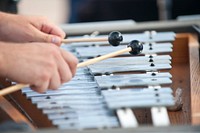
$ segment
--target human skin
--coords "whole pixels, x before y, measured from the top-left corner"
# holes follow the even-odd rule
[[[17,15],[4,13],[0,12],[0,41],[18,42],[22,43],[23,42],[46,42],[53,43],[59,46],[60,46],[61,42],[61,41],[65,36],[65,32],[63,31],[57,26],[49,21],[47,18],[39,16],[33,16]]]
[[[10,43],[0,42],[0,63],[1,61],[0,70],[0,75],[1,77],[5,77],[17,82],[20,83],[30,84],[32,89],[38,92],[43,92],[47,90],[48,89],[57,89],[61,84],[70,80],[75,75],[77,63],[79,61],[69,52],[65,51],[62,49],[53,44],[49,43],[28,43],[24,44],[14,43]]]
[[[32,89],[38,92],[44,92],[48,89],[56,89],[63,83],[68,81],[72,79],[75,74],[78,61],[76,57],[71,54],[71,53],[60,48],[61,40],[64,38],[65,34],[60,28],[50,22],[46,19],[42,17],[32,17],[28,16],[16,15],[7,14],[0,12],[0,77],[4,77],[12,80],[19,83],[30,84]]]

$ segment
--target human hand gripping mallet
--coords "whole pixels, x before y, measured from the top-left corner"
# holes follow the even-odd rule
[[[123,38],[120,32],[116,31],[111,32],[108,36],[108,38],[104,37],[87,38],[78,38],[64,39],[60,42],[64,43],[68,44],[66,43],[82,42],[97,42],[108,41],[110,45],[111,44],[113,46],[117,46],[119,45],[122,40],[123,42]]]
[[[141,53],[141,52],[143,49],[143,44],[140,42],[136,40],[134,40],[130,42],[127,46],[128,47],[121,50],[114,52],[91,59],[84,62],[79,63],[77,66],[77,68],[84,67],[98,62],[106,59],[120,55],[124,53],[128,52],[133,55],[137,55],[137,54]],[[16,85],[5,88],[0,91],[0,96],[2,96],[19,90],[23,88],[31,86],[28,84],[16,84]]]

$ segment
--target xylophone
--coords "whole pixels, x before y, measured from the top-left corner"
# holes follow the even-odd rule
[[[192,103],[190,95],[194,90],[190,84],[194,84],[190,79],[190,75],[191,65],[195,62],[190,62],[190,58],[196,56],[195,49],[198,43],[193,40],[191,49],[190,46],[192,36],[188,35],[177,35],[172,32],[163,32],[147,31],[147,32],[135,34],[128,33],[123,35],[123,41],[120,46],[116,47],[110,46],[105,42],[79,42],[68,45],[62,45],[62,48],[72,52],[82,62],[92,58],[100,56],[125,48],[128,43],[133,40],[138,40],[144,43],[142,53],[137,56],[133,56],[127,53],[78,69],[75,77],[68,83],[64,83],[58,90],[54,91],[50,90],[41,94],[33,91],[27,87],[6,97],[13,104],[17,105],[17,108],[21,110],[22,114],[32,123],[34,127],[41,128],[54,127],[60,129],[92,129],[133,128],[147,125],[158,126],[164,126],[188,124],[199,124],[198,107],[194,107],[196,103]],[[177,97],[182,101],[178,103],[181,108],[177,109],[173,107],[177,104],[174,97],[176,90],[181,90]],[[105,35],[99,35],[99,37],[105,37]],[[198,76],[195,74],[193,73],[193,77]],[[188,56],[191,51],[192,55]],[[72,39],[77,37],[71,37]]]

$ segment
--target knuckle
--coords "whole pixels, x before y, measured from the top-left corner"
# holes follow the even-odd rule
[[[50,84],[49,89],[53,90],[57,90],[59,88],[60,84],[59,83],[55,84],[55,83],[51,85]]]
[[[74,58],[71,63],[71,71],[73,74],[74,76],[75,74],[78,62],[78,59],[76,58]]]
[[[55,78],[55,76],[51,81],[49,85],[49,89],[54,90],[58,89],[60,87],[61,83],[60,79],[59,78]]]
[[[61,31],[61,37],[64,38],[65,38],[66,34],[64,31]]]
[[[67,79],[63,78],[61,79],[61,83],[63,83],[67,82]]]
[[[37,88],[37,90],[36,91],[40,93],[43,93],[48,89],[44,88]]]
[[[71,72],[69,72],[68,74],[67,72],[66,81],[66,82],[70,81],[72,78],[73,77]]]
[[[49,50],[50,54],[54,56],[58,56],[60,53],[59,49],[54,45],[51,45],[49,48]]]
[[[78,62],[79,62],[77,58],[75,56],[72,63],[74,66],[77,66]]]
[[[68,81],[67,75],[66,77],[62,77],[61,79],[61,83],[64,83]]]
[[[41,71],[40,73],[42,76],[43,72],[45,76],[46,75],[52,73],[56,68],[56,64],[54,58],[51,56],[53,55],[45,54],[45,56],[42,60],[41,64],[40,65],[40,71]]]
[[[31,86],[31,89],[39,93],[44,93],[47,89],[48,88],[42,87],[42,85],[40,86]]]
[[[69,52],[70,57],[68,57],[72,59],[69,60],[70,65],[73,65],[71,66],[76,67],[79,61],[78,60],[75,56],[70,53]]]
[[[60,52],[56,46],[52,46],[53,44],[48,43],[50,44],[46,45],[45,52],[45,56],[47,60],[48,58],[48,60],[53,62],[55,59],[59,58],[60,54]]]
[[[55,70],[56,66],[53,60],[51,59],[49,59],[46,63],[45,68],[46,66],[46,70],[50,71],[50,72],[54,70]]]
[[[51,42],[51,36],[50,35],[46,35],[42,38],[44,42]]]
[[[41,82],[47,82],[50,78],[50,76],[49,72],[48,72],[45,70],[41,72],[40,73],[38,77],[38,80]]]

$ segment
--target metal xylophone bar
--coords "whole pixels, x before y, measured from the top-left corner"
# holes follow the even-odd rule
[[[171,78],[171,74],[166,72],[167,73],[156,73],[152,72],[154,73],[134,74],[122,75],[104,76],[95,76],[95,80],[96,80],[100,88],[111,88],[116,87],[114,88],[120,87],[137,86],[149,86],[149,85],[153,86],[165,84],[171,84],[172,82],[170,78]]]
[[[166,106],[170,106],[174,105],[174,102],[172,94],[172,89],[170,88],[153,88],[151,89],[147,88],[141,89],[137,89],[133,88],[135,89],[129,89],[117,91],[102,91],[102,93],[108,106],[110,109],[114,109],[127,108],[127,107],[132,108],[146,108],[154,106],[161,106],[165,105]],[[144,96],[145,94],[145,98],[144,100]]]
[[[173,41],[175,37],[175,33],[173,32],[148,32],[147,30],[147,32],[136,34],[123,34],[123,39],[122,43],[127,43],[131,40],[138,40],[142,42],[169,42]],[[89,46],[97,45],[99,46],[108,44],[105,42],[96,42],[94,43],[90,42],[84,43],[86,42],[82,42],[78,43],[70,43],[74,46]],[[107,37],[104,35],[99,35],[99,37]],[[77,38],[75,37],[70,37],[73,38]],[[81,36],[77,37],[80,38],[80,37]],[[82,38],[84,38],[83,36]]]
[[[125,48],[126,46],[111,47],[107,46],[103,46],[99,47],[83,47],[78,48],[80,47],[75,48],[76,51],[78,56],[82,57],[83,58],[97,57],[98,56],[107,54],[113,51],[119,50]],[[163,53],[168,53],[172,52],[172,44],[170,43],[159,43],[151,45],[150,45],[146,43],[144,44],[143,45],[143,52],[142,50],[141,54],[153,54],[158,53],[156,54]],[[128,52],[121,55],[126,55],[126,56],[130,54]],[[88,52],[83,52],[83,51],[87,51]],[[95,50],[93,49],[95,48]]]
[[[124,84],[135,85],[143,85],[154,84],[171,83],[171,79],[170,81],[171,75],[168,73],[164,74],[160,73],[157,74],[155,73],[143,74],[132,75],[132,77],[130,77],[130,75],[124,76],[118,76],[118,80],[117,78],[114,79],[115,76],[111,76],[113,77],[111,78],[115,80],[109,80],[108,77],[102,77],[102,81],[101,81],[101,77],[96,77],[96,79],[101,87],[104,87],[100,85],[102,84],[102,82],[108,84],[109,82],[113,84],[117,84],[118,85],[120,83],[124,85]],[[62,89],[59,89],[60,92],[51,91],[47,91],[46,94],[39,94],[42,95],[47,95],[51,93],[56,94],[63,93],[67,94],[70,91],[66,91],[64,92],[65,89],[63,88],[75,88],[72,86],[77,85],[76,86],[77,88],[76,90],[70,90],[73,91],[75,93],[80,85],[80,86],[84,85],[84,84],[86,81],[89,86],[90,84],[88,83],[95,84],[95,82],[90,78],[85,78],[87,79],[81,78],[80,79],[82,80],[77,80],[76,75],[74,79],[75,80],[73,80],[67,84],[68,86],[63,85]],[[133,71],[137,70],[138,72],[137,67],[135,69],[135,70],[129,68],[124,70],[124,68],[123,70],[125,64],[122,63],[121,70],[121,71],[115,67],[112,67],[110,68],[116,71],[115,72],[123,72],[126,70],[130,72]],[[25,92],[26,90],[27,94],[25,94],[29,97],[32,95],[37,94],[36,92],[32,91],[31,92],[30,88],[28,93],[26,88],[22,91]],[[106,66],[106,69],[101,70],[99,67],[99,72],[104,72],[103,70],[110,70],[110,71],[108,72],[113,72],[113,71],[108,68],[110,67]],[[131,82],[127,80],[124,80],[124,82],[119,82],[120,80],[120,78],[127,79],[127,78],[131,79]],[[92,69],[89,65],[90,70],[93,74],[98,73],[98,72],[93,71],[93,67]],[[139,68],[144,68],[143,71],[148,70],[149,70],[147,66],[146,68],[145,65],[142,67]],[[135,66],[135,65],[131,65],[135,62],[132,62],[132,64],[129,61],[128,65],[131,66]],[[165,67],[165,69],[169,69],[169,67]],[[102,68],[105,68],[105,66],[100,67]],[[80,91],[77,91],[79,92],[83,89],[82,87]],[[162,67],[158,68],[161,69],[162,69]],[[153,68],[156,70],[158,70],[154,68],[156,67]],[[113,62],[112,64],[114,65]],[[135,79],[135,83],[134,81]],[[105,79],[107,80],[104,80]]]
[[[164,63],[168,62],[166,63],[171,63],[171,57],[168,55],[148,55],[150,56],[146,55],[148,56],[142,56],[130,57],[122,58],[124,57],[110,58],[106,60],[100,61],[102,62],[97,62],[96,65],[111,65],[109,64],[114,63],[114,65],[126,64],[130,64],[129,63],[133,65],[144,64],[148,62],[155,62]]]
[[[143,53],[143,55],[138,57],[128,57],[112,58],[106,61],[103,61],[93,65],[78,70],[76,75],[71,82],[63,84],[58,90],[52,91],[47,91],[46,93],[40,94],[33,91],[29,88],[23,89],[23,93],[35,104],[45,113],[55,126],[56,125],[59,129],[78,129],[99,128],[128,127],[138,126],[137,121],[134,116],[129,107],[135,108],[137,104],[137,108],[142,108],[145,106],[152,107],[152,115],[158,112],[157,108],[153,108],[153,106],[159,106],[159,110],[164,106],[168,106],[173,104],[173,101],[170,88],[160,88],[156,86],[164,84],[171,85],[171,75],[166,72],[157,72],[160,70],[169,70],[171,67],[171,57],[168,55],[157,55],[156,52],[164,54],[172,51],[172,46],[169,42],[157,47],[157,43],[153,43],[150,47],[149,43],[144,45],[147,53]],[[77,47],[78,45],[63,46],[63,48],[71,51],[81,59],[98,56],[94,55],[86,56],[82,55],[87,48],[81,47]],[[137,88],[133,87],[132,96],[128,96],[126,100],[122,97],[126,97],[125,93],[132,90],[115,90],[109,91],[114,85],[117,88],[124,87],[128,87],[130,85],[139,87]],[[109,97],[110,93],[120,92],[122,91],[124,95],[111,96],[114,99],[120,98],[125,100],[124,104],[119,104],[105,97]],[[169,35],[168,33],[164,34],[156,33],[154,36],[153,33],[148,33],[146,38],[153,42],[155,38],[162,40],[162,39],[156,36],[160,34],[160,37]],[[131,66],[135,66],[136,64],[139,68],[143,66],[143,69],[137,70],[136,69],[124,70],[123,67]],[[152,94],[148,96],[154,102],[147,102],[141,97],[148,94]],[[99,47],[91,47],[91,50],[87,51],[88,53],[92,52],[97,53],[102,51],[97,51]],[[132,72],[129,74],[124,74],[114,75],[119,72]],[[96,67],[103,68],[96,73]],[[169,98],[169,101],[163,101],[163,98]],[[119,66],[120,69],[112,68],[114,66]],[[113,49],[110,47],[104,47],[107,49]],[[155,67],[150,66],[153,62]],[[141,100],[140,104],[134,101],[138,101]],[[135,74],[136,71],[143,72]],[[171,34],[170,35],[171,41],[173,40]],[[106,71],[110,75],[105,75]],[[164,40],[165,43],[169,38]],[[153,48],[154,52],[150,52]],[[147,85],[147,89],[143,87]],[[127,101],[131,99],[133,102]],[[110,108],[115,106],[117,108]],[[137,86],[138,82],[141,83]],[[152,85],[152,88],[148,88]],[[130,125],[126,125],[130,122]],[[159,104],[156,102],[160,101]],[[163,112],[162,109],[160,114]],[[149,82],[152,82],[150,85]],[[107,70],[103,71],[103,69]],[[166,117],[165,113],[164,117]]]
[[[121,66],[127,66],[122,70],[119,62],[118,64],[111,61],[110,61],[102,63],[98,63],[94,65],[89,66],[91,72],[95,75],[106,74],[106,76],[105,76],[101,78],[104,79],[108,75],[111,74],[110,78],[111,76],[112,78],[112,73],[125,72],[129,72],[134,71],[134,68],[128,66],[131,66],[128,64],[123,64],[122,62]],[[153,42],[153,37],[155,36],[150,36],[151,42],[150,40],[151,43],[146,44],[146,47],[144,43],[144,49],[143,54],[155,54],[160,53],[160,54],[173,52],[172,51],[172,44],[170,43],[161,43],[157,44]],[[76,50],[82,58],[89,58],[102,55],[101,54],[101,53],[105,53],[110,50],[107,46],[103,46],[95,48],[95,50],[89,50],[93,47],[81,48],[77,48]],[[153,107],[152,110],[153,121],[155,125],[168,125],[169,123],[169,117],[168,119],[166,108],[157,108]],[[143,66],[135,66],[135,71],[140,71],[141,73],[141,70],[146,71],[155,71],[163,69],[170,69],[171,67],[170,63],[163,61],[163,64],[158,67],[157,68],[158,64],[152,63],[148,66],[149,65]],[[171,82],[170,78],[164,79],[158,79],[161,81],[159,84],[157,79],[153,79],[152,77],[151,81],[156,81],[157,83],[153,83],[153,85],[149,80],[146,85],[150,85],[153,86],[165,83],[166,84],[170,84]],[[132,85],[129,81],[128,83],[125,81],[122,86],[129,86],[133,85],[137,86],[143,85],[138,81],[144,81],[140,79],[141,80],[130,80],[134,82]],[[124,114],[122,113],[118,113],[119,112],[123,112],[118,110],[117,113],[122,115],[126,118],[126,124],[121,124],[125,127],[127,127],[127,120],[130,118],[125,116],[127,115],[125,114],[130,111],[125,110]],[[104,80],[103,81],[99,83],[105,84],[107,83],[111,83],[112,85],[113,81],[117,81],[113,84],[120,82],[120,80],[110,80],[107,82]],[[159,114],[163,119],[163,122],[158,123],[157,121],[160,119],[156,119],[155,113]],[[137,121],[136,123],[134,118],[128,122],[132,123],[131,127],[132,126],[137,126]],[[87,54],[80,52],[86,50],[90,52],[85,53]],[[114,88],[112,87],[119,88],[114,85],[113,85],[108,88]],[[171,36],[172,38],[171,42],[174,38],[174,36]],[[126,60],[122,58],[118,60]],[[107,87],[99,85],[102,87],[106,88]],[[151,61],[153,60],[149,61],[149,62],[153,62],[155,60]],[[150,66],[153,68],[149,69],[149,67]],[[170,101],[172,102],[171,105],[174,101]],[[111,64],[107,64],[108,62]],[[163,68],[160,66],[164,66]],[[129,69],[132,68],[131,70]],[[137,69],[140,68],[139,70]],[[161,112],[163,113],[158,113]],[[123,123],[122,121],[120,122]]]
[[[160,85],[165,84],[171,84],[171,76],[167,77],[165,74],[166,77],[154,78],[153,79],[153,75],[156,77],[156,76],[155,72],[152,76],[152,78],[148,80],[149,77],[142,77],[138,79],[137,78],[133,78],[134,76],[129,80],[123,76],[122,77],[118,76],[122,79],[120,80],[114,78],[117,76],[112,74],[114,73],[125,72],[137,71],[139,72],[144,71],[142,72],[149,71],[155,71],[162,70],[171,69],[171,64],[170,60],[166,61],[156,61],[152,59],[148,61],[150,62],[142,63],[135,60],[137,62],[134,66],[128,65],[130,64],[122,64],[120,67],[120,63],[117,64],[116,62],[112,61],[106,61],[110,63],[105,65],[105,63],[101,63],[89,66],[91,72],[95,74],[96,73],[95,79],[100,87],[103,88],[113,88],[120,89],[120,87],[133,86],[143,86],[143,85],[151,87],[157,86],[160,87]],[[153,122],[155,126],[160,126],[169,125],[169,120],[166,109],[165,107],[160,107],[160,103],[157,101],[161,101],[160,99],[154,99],[155,95],[151,95],[150,100],[145,101],[143,98],[143,102],[140,98],[140,102],[132,102],[134,101],[138,101],[138,99],[128,99],[127,101],[123,102],[119,101],[114,104],[110,104],[118,107],[116,110],[120,123],[122,127],[134,127],[138,126],[138,123],[134,115],[130,109],[129,110],[130,107],[135,108],[142,108],[143,103],[148,103],[143,107],[151,107],[152,117]],[[150,42],[152,43],[144,44],[144,50],[142,54],[155,54],[155,57],[157,57],[157,54],[169,53],[172,52],[172,44],[170,43],[154,43]],[[88,52],[86,56],[84,53],[80,53],[81,52],[81,48],[76,49],[79,53],[82,57],[87,58],[98,56],[105,52],[105,53],[110,50],[105,46],[101,46],[103,47],[98,47],[96,50],[95,52]],[[171,97],[171,100],[166,100],[163,98],[161,99],[164,99],[161,103],[166,106],[170,106],[174,104],[173,98],[171,93],[168,93],[168,95],[166,99],[170,99]],[[162,122],[157,122],[159,121],[158,116],[162,117]],[[86,47],[88,48],[84,48],[84,50],[90,50],[91,47]],[[103,74],[107,75],[103,77],[97,75]],[[126,96],[122,97],[122,99],[126,99]],[[122,58],[118,60],[126,60]],[[152,106],[148,106],[151,102]],[[144,81],[147,81],[145,85]],[[154,106],[159,106],[159,107],[152,107]],[[121,109],[121,108],[125,108],[126,109]],[[148,57],[152,57],[152,55]],[[144,65],[142,64],[146,64],[146,66]],[[127,77],[130,75],[126,75]],[[109,107],[109,103],[107,103],[108,105]],[[125,67],[122,69],[120,68]],[[108,79],[111,78],[112,80]],[[97,51],[96,55],[95,53]],[[152,36],[151,39],[153,38]],[[134,67],[135,66],[136,70]],[[126,82],[127,79],[128,81]]]
[[[78,64],[77,63],[77,68],[88,66],[88,65],[93,64],[100,61],[110,58],[117,56],[123,53],[128,52],[133,55],[137,55],[138,54],[142,51],[143,47],[142,43],[136,40],[132,40],[127,46],[127,48],[107,54],[100,57],[99,57],[85,61]],[[26,87],[30,87],[30,84],[16,84],[16,85],[5,88],[4,89],[0,91],[0,95],[2,96],[19,90]]]
[[[100,72],[105,73],[123,72],[136,71],[155,71],[159,69],[161,70],[164,69],[170,69],[171,67],[171,65],[169,64],[161,64],[153,63],[149,63],[145,65],[133,65],[135,66],[128,65],[124,67],[124,68],[123,70],[123,66],[119,65],[120,66],[112,66],[114,67],[110,66],[109,67],[105,66],[103,69],[103,65],[102,67],[96,66],[89,66],[91,72],[93,72],[95,74],[99,74]],[[108,68],[105,69],[105,67],[106,67]]]

